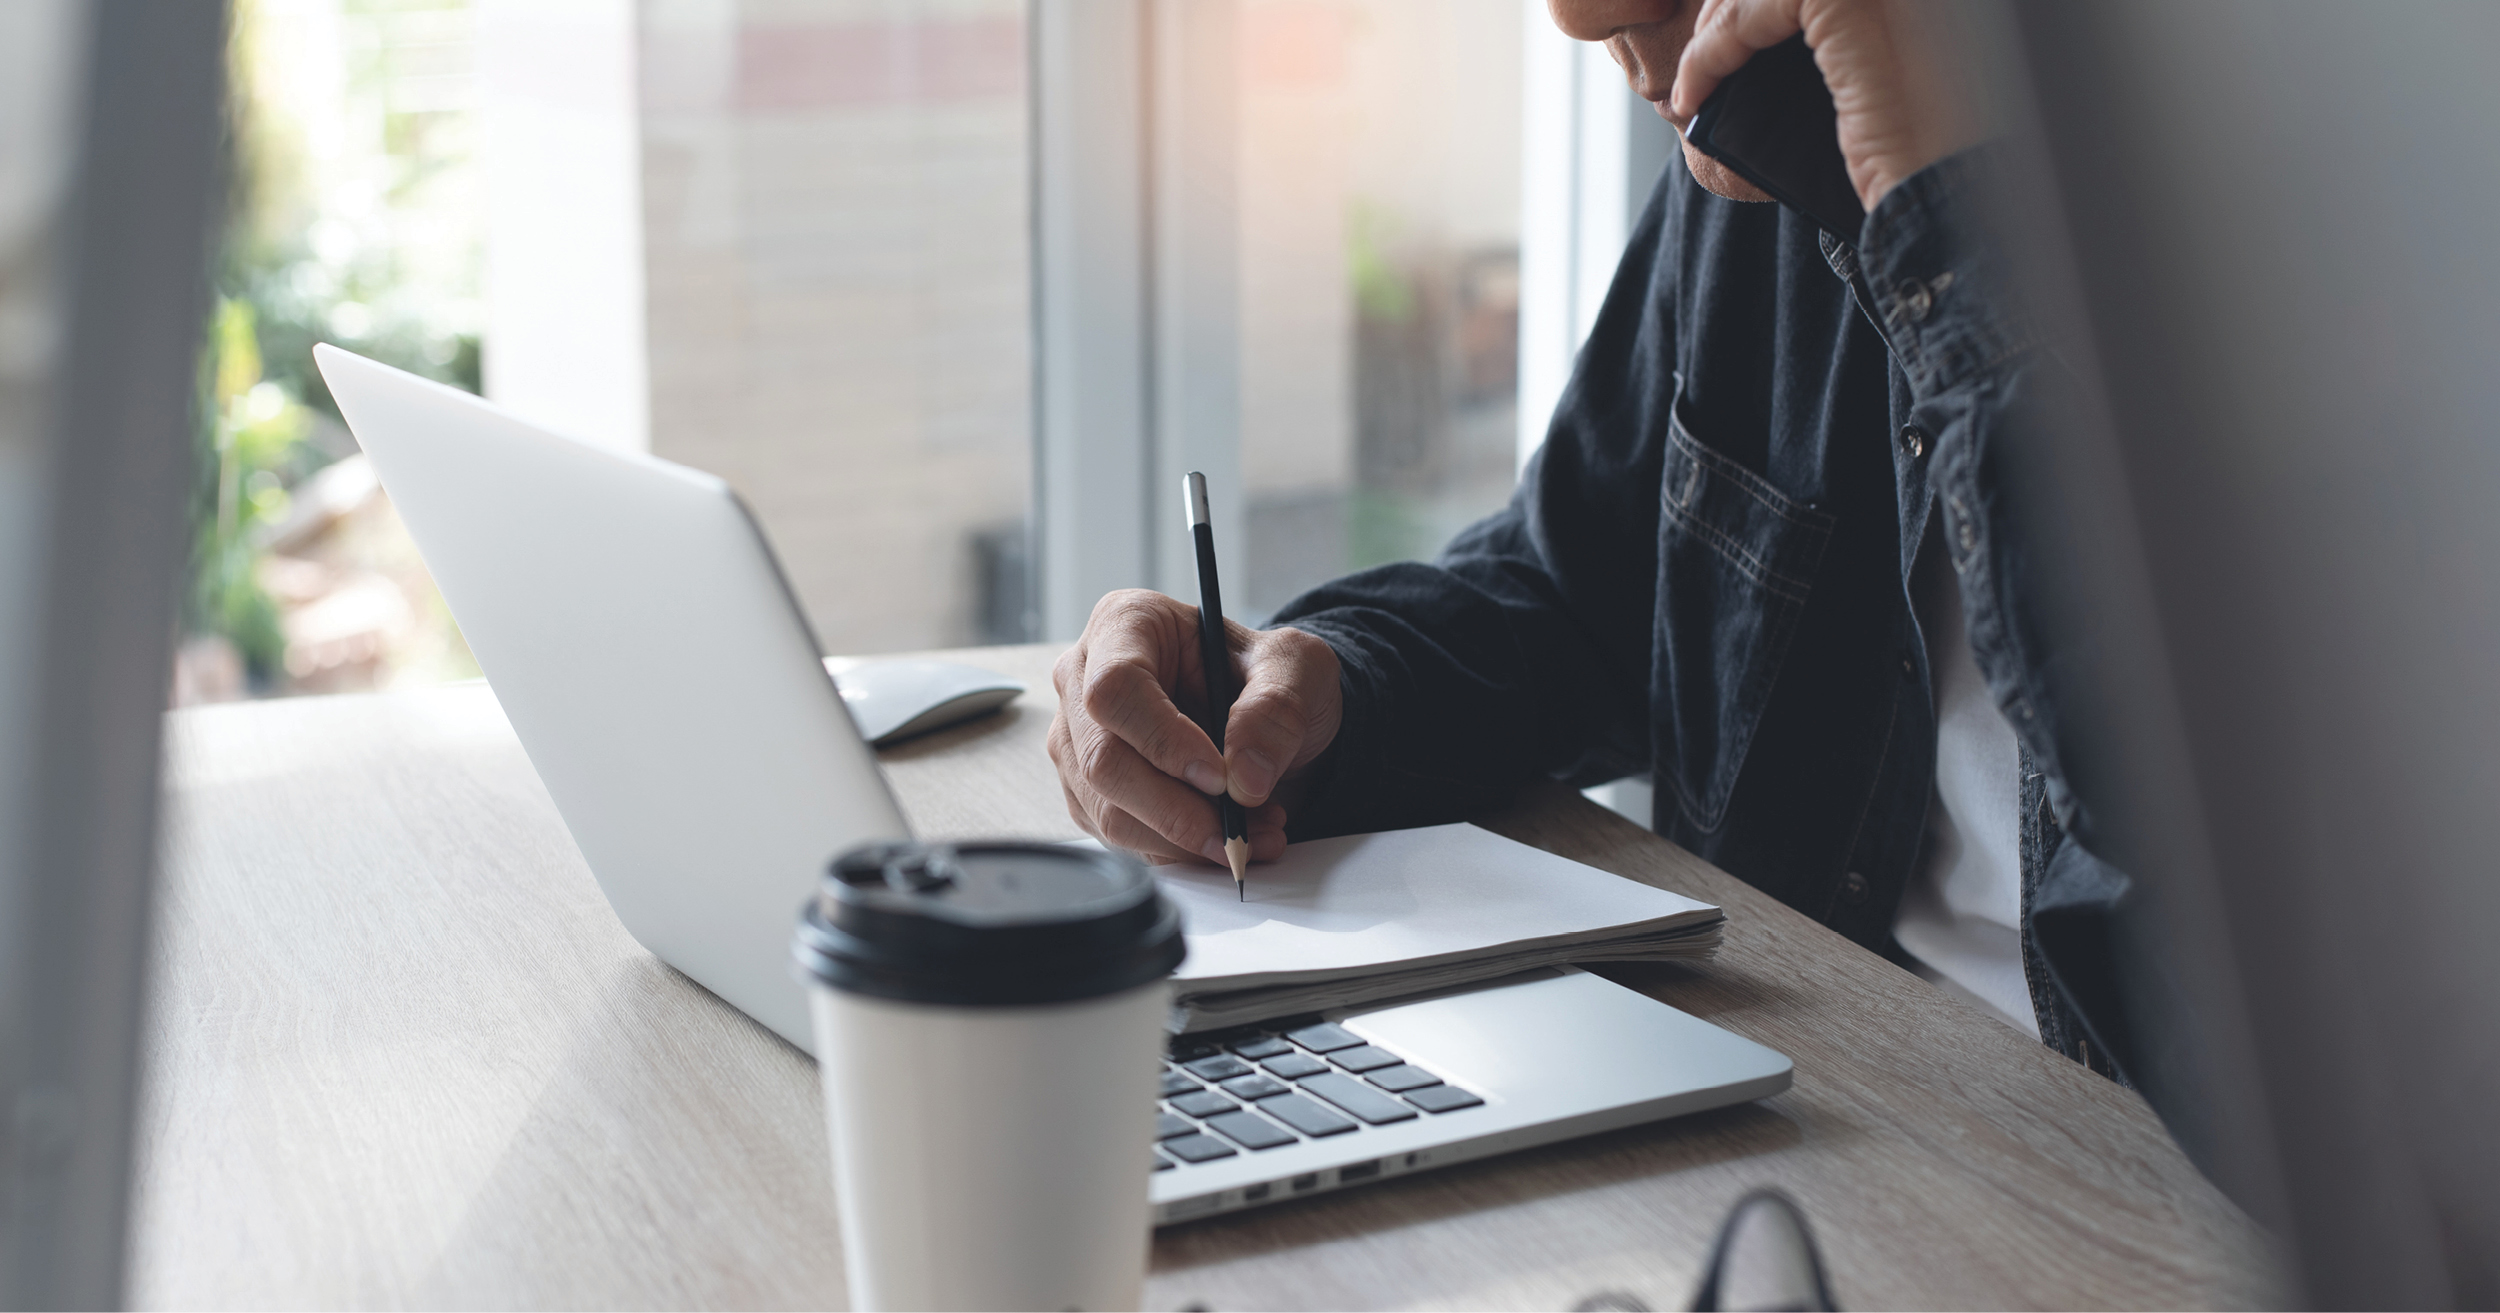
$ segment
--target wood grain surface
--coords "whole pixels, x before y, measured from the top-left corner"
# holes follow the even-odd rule
[[[644,952],[618,924],[485,686],[234,705],[174,713],[129,1295],[139,1307],[838,1307],[845,1298],[812,1062]],[[1802,1201],[1819,1230],[1843,1304],[1860,1307],[2167,1307],[2267,1305],[2281,1300],[2266,1238],[2193,1171],[2143,1102],[1570,791],[1553,788],[1481,819],[1519,840],[1728,908],[1728,946],[1712,965],[1608,970],[1609,975],[1791,1055],[1795,1088],[1762,1102],[1166,1230],[1155,1241],[1149,1308],[1567,1307],[1602,1293],[1681,1308],[1724,1208],[1747,1189],[1776,1183]],[[1052,711],[1048,647],[941,653],[1025,678],[1034,691],[999,715],[887,750],[888,776],[923,836],[1074,836],[1041,742]]]

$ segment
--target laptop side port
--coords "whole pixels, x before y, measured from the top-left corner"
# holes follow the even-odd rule
[[[1381,1162],[1377,1159],[1346,1165],[1338,1170],[1339,1182],[1348,1182],[1369,1179],[1379,1174],[1381,1170]]]
[[[1318,1173],[1308,1173],[1294,1176],[1289,1183],[1289,1190],[1296,1193],[1312,1190],[1317,1187],[1319,1180]]]
[[[1182,1220],[1216,1211],[1224,1201],[1221,1193],[1172,1202],[1161,1207],[1161,1221],[1168,1223]]]

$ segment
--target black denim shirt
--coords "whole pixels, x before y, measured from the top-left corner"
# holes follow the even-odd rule
[[[1948,551],[1961,584],[1974,656],[2022,745],[2024,948],[2044,1041],[2106,1073],[2114,1067],[2039,948],[2032,913],[2066,840],[2073,800],[2060,782],[2035,620],[2025,613],[2020,535],[2001,510],[1993,457],[2045,365],[2009,305],[2002,265],[1972,219],[1987,153],[1953,156],[1902,183],[1874,208],[1853,250],[1781,206],[1723,201],[1671,163],[1649,201],[1542,445],[1506,509],[1458,534],[1435,562],[1394,564],[1333,581],[1294,600],[1276,619],[1328,640],[1343,664],[1344,723],[1290,832],[1296,838],[1458,819],[1539,778],[1584,785],[1644,772],[1654,781],[1653,829],[1869,948],[1889,952],[1897,905],[1920,860],[1935,770],[1936,706],[1908,580],[1921,549]],[[2095,866],[2083,882],[2123,878]]]

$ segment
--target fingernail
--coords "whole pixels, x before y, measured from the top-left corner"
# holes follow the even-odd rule
[[[1222,772],[1215,767],[1203,762],[1193,762],[1184,768],[1184,777],[1195,787],[1204,793],[1215,794],[1223,792],[1226,787],[1226,781]]]
[[[1269,759],[1256,751],[1244,750],[1233,764],[1230,786],[1236,800],[1248,805],[1262,802],[1273,789],[1279,773]]]
[[[1212,839],[1200,850],[1202,855],[1215,865],[1229,865],[1221,839]]]

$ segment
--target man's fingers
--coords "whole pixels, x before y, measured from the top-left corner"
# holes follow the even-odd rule
[[[1182,856],[1221,856],[1221,832],[1214,800],[1159,770],[1127,742],[1098,725],[1080,724],[1071,726],[1077,781],[1091,794],[1094,813],[1104,840],[1145,852],[1149,847],[1113,837],[1114,812],[1160,837],[1159,850]]]
[[[1284,809],[1271,805],[1250,810],[1248,817],[1248,836],[1252,860],[1256,862],[1274,861],[1282,855],[1287,845]]]
[[[1229,793],[1246,807],[1265,803],[1287,772],[1316,756],[1334,736],[1340,704],[1337,659],[1323,641],[1293,629],[1257,634],[1247,650],[1247,673],[1226,727],[1225,740]]]
[[[1102,837],[1094,815],[1074,789],[1063,781],[1063,799],[1070,817],[1082,831],[1098,840]]]
[[[1052,675],[1061,703],[1046,742],[1072,816],[1080,827],[1104,841],[1158,861],[1224,862],[1223,839],[1215,796],[1229,791],[1249,809],[1247,834],[1255,861],[1275,860],[1285,849],[1285,811],[1269,800],[1277,785],[1326,749],[1342,716],[1336,657],[1321,639],[1294,629],[1254,633],[1234,624],[1228,637],[1249,673],[1226,731],[1233,753],[1219,754],[1201,727],[1181,712],[1172,694],[1198,665],[1196,617],[1191,608],[1159,594],[1134,591],[1109,595],[1097,606],[1084,638],[1058,661]]]
[[[1297,756],[1309,721],[1307,697],[1296,681],[1299,672],[1277,668],[1281,663],[1270,662],[1254,668],[1233,708],[1225,736],[1229,791],[1236,801],[1251,806],[1265,802]]]
[[[1070,814],[1082,828],[1092,833],[1092,816],[1083,806],[1075,789],[1073,771],[1074,757],[1067,713],[1064,708],[1054,718],[1046,737],[1046,750],[1061,783]]]
[[[1144,759],[1165,775],[1186,780],[1202,793],[1214,794],[1224,787],[1223,763],[1204,731],[1180,712],[1154,674],[1132,661],[1090,661],[1083,703],[1087,716],[1133,748]]]
[[[1189,781],[1203,793],[1216,793],[1224,788],[1223,763],[1205,732],[1178,710],[1169,693],[1185,662],[1184,653],[1173,650],[1173,616],[1160,608],[1150,614],[1141,607],[1109,624],[1098,614],[1097,631],[1089,640],[1079,697],[1084,714],[1126,742],[1164,774]],[[1155,599],[1165,607],[1178,608],[1167,599]]]
[[[1076,697],[1081,688],[1085,664],[1085,645],[1080,642],[1067,647],[1053,664],[1052,675],[1054,689],[1063,707]]]
[[[1742,66],[1754,54],[1802,31],[1802,0],[1706,0],[1691,39],[1685,47],[1679,63],[1670,106],[1680,122],[1689,122],[1719,83]]]
[[[1106,806],[1098,818],[1103,842],[1135,852],[1149,860],[1176,861],[1221,864],[1220,841],[1216,850],[1217,856],[1212,858],[1203,853],[1192,854],[1131,814],[1117,807]]]
[[[1063,801],[1072,820],[1085,832],[1106,843],[1132,851],[1151,864],[1194,863],[1222,864],[1219,824],[1210,819],[1207,838],[1216,844],[1212,851],[1188,852],[1186,843],[1160,833],[1129,812],[1074,782],[1070,771],[1078,759],[1071,728],[1063,715],[1053,725],[1046,743],[1053,761],[1061,764]],[[1273,803],[1247,809],[1248,836],[1253,861],[1275,861],[1286,848],[1286,811]],[[1213,804],[1200,801],[1212,813]]]

